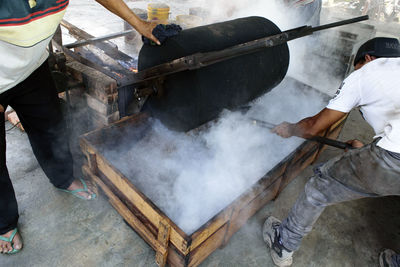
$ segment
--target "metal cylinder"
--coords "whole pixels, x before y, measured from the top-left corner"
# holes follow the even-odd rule
[[[284,44],[227,60],[209,66],[194,70],[190,70],[167,76],[164,82],[161,96],[151,96],[146,102],[144,108],[170,128],[179,131],[187,131],[216,118],[223,109],[233,109],[242,106],[269,91],[280,83],[285,76],[289,65],[289,52],[287,44]],[[186,56],[201,52],[208,52],[220,50],[236,45],[250,41],[281,33],[280,29],[273,22],[261,17],[248,17],[229,21],[183,30],[179,35],[168,39],[162,46],[143,45],[139,55],[139,71]]]

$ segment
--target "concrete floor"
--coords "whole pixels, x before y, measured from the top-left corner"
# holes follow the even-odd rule
[[[90,202],[80,200],[53,188],[48,181],[33,155],[26,135],[16,129],[7,132],[7,163],[17,196],[20,214],[19,227],[24,239],[24,248],[18,255],[0,255],[0,266],[155,266],[155,253],[140,237],[125,224],[120,216],[109,204],[103,194],[96,201]],[[387,197],[376,199],[364,199],[328,207],[317,222],[313,231],[305,239],[299,251],[295,253],[293,266],[377,266],[378,254],[381,249],[388,247],[400,252],[400,197]],[[216,251],[203,262],[202,266],[273,266],[272,262],[261,237],[261,228],[265,217],[271,214],[281,219],[285,217],[312,172],[312,167],[309,167],[283,191],[277,200],[268,204],[255,215],[239,232],[234,235],[226,247]],[[356,138],[367,142],[371,141],[372,131],[362,120],[357,112],[352,112],[341,135],[340,140]],[[321,156],[318,162],[322,162],[342,152],[338,149],[328,148]],[[388,31],[387,25],[376,25],[384,32]],[[389,32],[398,32],[398,25],[393,24],[394,30]]]
[[[32,154],[26,135],[15,129],[7,132],[8,158],[8,166],[18,199],[20,215],[19,227],[24,239],[24,249],[17,255],[0,255],[0,266],[155,266],[155,253],[140,237],[125,224],[120,216],[109,204],[103,194],[95,201],[89,202],[80,200],[57,190],[51,186]],[[381,249],[387,247],[400,251],[400,197],[387,197],[376,199],[365,199],[328,207],[317,222],[313,231],[305,239],[301,248],[295,255],[293,266],[377,266],[378,254]],[[262,209],[237,233],[233,237],[225,248],[216,251],[200,266],[273,266],[261,236],[261,227],[266,216],[270,214],[282,219],[288,212],[312,172],[313,168],[309,167],[285,189],[276,201],[268,204]],[[346,123],[340,139],[345,140],[355,137],[367,142],[371,140],[372,133],[370,128],[363,122],[358,112],[353,112]],[[329,148],[320,156],[319,163],[341,152],[339,149]]]

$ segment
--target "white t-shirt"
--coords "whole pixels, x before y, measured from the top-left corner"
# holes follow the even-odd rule
[[[397,153],[400,153],[400,58],[379,58],[368,63],[358,70],[349,75],[344,81],[336,96],[331,100],[327,106],[328,109],[335,110],[346,113],[350,112],[352,108],[359,106],[365,120],[369,123],[374,130],[376,134],[374,138],[381,137],[383,138],[376,144],[383,149]]]

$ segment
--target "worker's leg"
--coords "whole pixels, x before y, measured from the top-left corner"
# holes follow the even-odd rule
[[[8,172],[6,165],[6,147],[5,130],[5,126],[4,113],[0,112],[0,235],[4,234],[11,230],[15,229],[17,227],[18,215],[18,210],[17,203],[14,191]]]
[[[68,188],[74,180],[73,175],[72,157],[68,145],[68,137],[60,106],[58,95],[47,62],[45,62],[32,74],[25,80],[10,90],[6,92],[9,103],[15,110],[22,124],[26,131],[34,153],[40,165],[51,182],[56,187],[64,189]]]
[[[0,94],[0,104],[2,104],[0,115],[0,236],[3,238],[10,239],[15,229],[16,229],[19,215],[18,214],[18,208],[16,199],[14,191],[8,172],[6,165],[6,151],[5,128],[5,122],[4,111],[2,107],[6,108],[6,105],[2,102],[2,98]],[[22,249],[22,239],[19,233],[16,233],[14,237],[10,242],[5,241],[0,239],[0,253],[6,253],[11,252],[13,248],[18,249]]]
[[[316,169],[316,173],[307,183],[304,191],[298,199],[287,217],[282,223],[279,228],[282,243],[285,248],[291,251],[297,250],[303,237],[310,232],[314,224],[326,206],[346,201],[367,197],[373,197],[391,195],[400,195],[400,160],[393,157],[386,151],[376,146],[376,142],[359,149],[350,151],[329,161],[321,167]]]
[[[282,223],[279,229],[281,240],[285,248],[291,251],[295,251],[299,248],[302,238],[311,231],[314,224],[322,213],[326,206],[345,201],[357,199],[369,196],[352,190],[348,188],[334,179],[316,174],[308,181],[302,194],[301,194],[292,208],[287,218]]]

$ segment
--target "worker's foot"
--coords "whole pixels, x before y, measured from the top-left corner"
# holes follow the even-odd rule
[[[85,181],[81,179],[75,179],[72,183],[66,190],[61,190],[70,193],[79,198],[87,200],[91,200],[96,198],[96,194],[94,192],[93,187],[89,184],[88,186]]]
[[[282,267],[286,266],[290,266],[292,263],[292,258],[293,252],[286,249],[283,245],[280,239],[279,227],[281,223],[277,218],[270,216],[266,220],[263,227],[263,236],[264,240],[267,244],[270,249],[270,253],[274,263],[278,266]]]
[[[18,116],[15,111],[7,111],[5,114],[5,118],[6,122],[7,120],[13,125],[16,127],[17,127],[22,131],[24,131],[24,129],[18,117]]]
[[[6,254],[10,254],[14,251],[13,250],[16,252],[22,249],[23,244],[21,236],[17,231],[11,241],[12,242],[3,240],[4,239],[9,240],[12,236],[15,229],[14,229],[2,235],[0,235],[1,239],[0,237],[0,253]]]
[[[398,254],[394,251],[390,249],[386,249],[380,253],[379,256],[379,261],[380,267],[400,267],[400,254]]]

